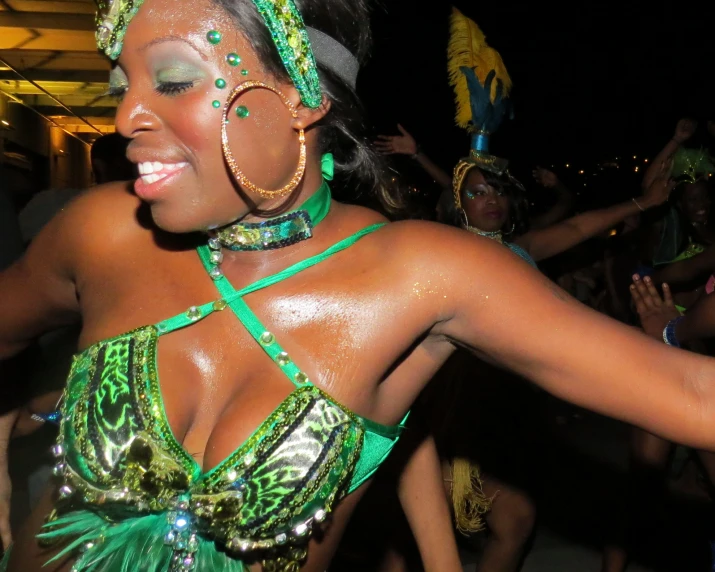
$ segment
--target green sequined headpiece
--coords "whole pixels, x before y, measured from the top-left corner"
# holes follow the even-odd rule
[[[672,176],[676,181],[683,182],[694,183],[700,180],[710,177],[715,171],[715,165],[712,158],[705,149],[681,148],[676,153],[673,160]]]
[[[291,80],[300,94],[303,104],[316,109],[322,101],[322,95],[316,62],[306,28],[301,15],[293,0],[253,0],[267,27],[278,50],[280,57]],[[96,0],[98,9],[96,20],[97,29],[96,38],[98,48],[114,61],[120,55],[127,26],[142,4],[143,0]]]

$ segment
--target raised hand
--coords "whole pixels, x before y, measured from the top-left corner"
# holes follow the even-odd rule
[[[664,327],[673,319],[680,315],[675,307],[670,289],[667,284],[663,284],[663,298],[657,291],[650,277],[641,278],[637,273],[633,278],[633,283],[630,288],[631,295],[636,307],[644,332],[657,339],[662,340]]]
[[[684,118],[678,121],[673,138],[676,141],[681,144],[690,138],[694,133],[697,127],[697,122],[691,119]]]
[[[676,183],[671,177],[673,163],[672,158],[662,162],[656,175],[645,190],[641,204],[644,208],[648,208],[660,205],[667,201]]]
[[[552,171],[545,169],[541,167],[538,167],[531,172],[535,180],[542,186],[546,188],[553,188],[557,186],[560,182],[558,178]]]
[[[418,150],[418,146],[415,140],[410,133],[405,130],[402,126],[398,124],[398,129],[402,135],[393,136],[379,135],[374,143],[375,147],[380,153],[387,154],[394,154],[415,155]]]

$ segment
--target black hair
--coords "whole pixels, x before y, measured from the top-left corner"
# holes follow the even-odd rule
[[[385,211],[389,213],[396,213],[404,206],[399,193],[387,184],[386,170],[383,160],[372,148],[365,134],[364,111],[355,90],[330,70],[318,63],[322,91],[331,102],[331,109],[319,123],[321,152],[332,152],[335,163],[335,180],[333,187],[339,199],[349,201],[364,193],[374,193]],[[296,0],[296,4],[302,15],[305,25],[316,29],[332,37],[348,49],[362,65],[370,50],[371,44],[368,0]],[[252,0],[214,0],[216,4],[228,12],[254,49],[267,72],[282,80],[290,81],[270,33]],[[289,198],[286,205],[293,203]]]

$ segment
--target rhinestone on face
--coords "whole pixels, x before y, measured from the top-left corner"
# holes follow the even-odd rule
[[[188,318],[193,321],[195,321],[201,318],[202,314],[201,310],[198,308],[192,305],[186,313],[187,318]]]
[[[265,346],[271,345],[275,340],[275,339],[274,335],[270,332],[266,331],[260,337],[260,343]]]
[[[226,62],[230,65],[234,67],[239,65],[241,62],[241,58],[235,53],[229,53],[226,57]]]
[[[213,100],[215,101],[212,101],[212,106],[217,109],[221,107],[221,102],[217,100]]]
[[[276,357],[276,362],[277,362],[279,366],[285,366],[289,364],[291,360],[290,359],[289,355],[285,352],[280,352]]]
[[[249,117],[250,113],[247,107],[242,105],[236,108],[236,114],[239,118],[244,119],[248,117]]]
[[[226,81],[222,78],[217,78],[215,81],[215,86],[219,89],[224,89],[226,86]]]
[[[222,37],[221,33],[216,30],[212,30],[207,33],[207,39],[211,44],[215,45],[221,42]]]
[[[241,71],[241,75],[243,76],[247,76],[249,72],[248,71],[247,69],[242,69]]]
[[[228,304],[225,300],[221,299],[214,302],[212,308],[213,306],[213,310],[217,311],[221,311],[225,309],[228,305]]]

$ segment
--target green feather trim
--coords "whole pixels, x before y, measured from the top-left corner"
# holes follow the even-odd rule
[[[67,545],[45,565],[78,553],[78,558],[74,565],[75,569],[81,572],[165,572],[169,569],[173,552],[172,547],[164,543],[164,536],[170,529],[165,514],[153,514],[112,522],[91,510],[74,511],[45,525],[38,538],[42,540],[67,541]],[[233,559],[216,548],[214,542],[199,536],[199,547],[194,556],[196,572],[248,572],[242,562]],[[80,554],[78,549],[90,542],[94,543],[92,547]]]
[[[671,176],[675,179],[682,179],[692,183],[708,176],[715,172],[715,165],[705,149],[681,148],[676,153],[673,160],[673,167]]]

